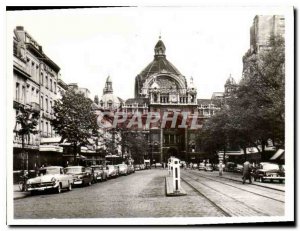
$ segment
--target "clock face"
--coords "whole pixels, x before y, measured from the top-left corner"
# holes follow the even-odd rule
[[[171,95],[171,101],[173,102],[177,102],[177,95]]]

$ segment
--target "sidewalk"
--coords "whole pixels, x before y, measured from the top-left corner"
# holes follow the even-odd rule
[[[16,184],[14,184],[13,187],[13,198],[14,200],[26,197],[29,195],[31,194],[28,192],[21,192],[18,185]]]
[[[264,183],[252,181],[252,184],[255,185],[262,187],[268,188],[280,191],[285,191],[285,184],[281,183],[270,183],[268,182]],[[236,181],[242,182],[242,174],[238,173],[228,172],[223,172],[223,175],[221,176],[219,176],[219,172],[215,171],[217,172],[213,172],[215,175],[220,177],[223,178]],[[246,184],[249,182],[247,179]]]

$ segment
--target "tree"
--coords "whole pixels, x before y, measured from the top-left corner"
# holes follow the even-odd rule
[[[244,125],[249,127],[252,132],[252,140],[256,139],[262,146],[262,151],[268,139],[272,139],[274,143],[281,147],[284,147],[285,103],[285,50],[284,39],[280,36],[271,36],[268,47],[256,54],[254,54],[244,63],[247,70],[246,74],[240,83],[237,93],[237,99],[230,106],[234,109],[235,115],[240,111],[246,112],[247,116]]]
[[[77,92],[72,89],[66,91],[61,100],[56,100],[53,107],[55,119],[52,120],[52,124],[54,129],[61,137],[61,142],[67,141],[73,145],[74,162],[80,147],[89,144],[89,139],[98,134],[98,130],[97,119],[96,114],[91,110],[92,100],[88,98],[84,97],[82,93]]]
[[[38,124],[39,114],[39,113],[40,112],[31,110],[31,108],[27,107],[21,107],[20,106],[18,115],[16,117],[16,126],[18,123],[22,127],[18,130],[14,129],[16,130],[16,134],[21,137],[22,143],[22,152],[24,156],[25,150],[25,137],[27,136],[28,144],[30,141],[30,134],[36,134],[38,133],[38,129],[36,128]],[[23,170],[25,169],[24,164],[23,162]],[[27,163],[26,169],[28,170],[28,165]],[[28,155],[26,158],[28,162]]]
[[[240,83],[230,96],[225,98],[225,102],[220,112],[204,123],[203,129],[199,138],[203,148],[211,152],[222,149],[223,148],[225,153],[226,146],[238,146],[242,148],[246,158],[246,148],[250,146],[256,146],[259,152],[264,153],[264,147],[268,139],[272,139],[274,143],[283,148],[284,146],[284,130],[285,120],[284,111],[285,103],[284,99],[285,79],[285,63],[284,40],[281,36],[270,37],[269,46],[258,53],[248,53],[244,60],[244,76]],[[258,148],[261,144],[261,150]]]

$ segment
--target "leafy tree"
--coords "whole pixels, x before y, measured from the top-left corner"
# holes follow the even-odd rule
[[[274,143],[281,147],[284,147],[284,131],[285,119],[284,112],[285,104],[284,99],[285,79],[285,62],[284,41],[282,37],[270,37],[269,46],[258,53],[247,54],[244,58],[244,76],[236,90],[232,92],[230,97],[226,98],[222,110],[205,123],[199,138],[203,148],[211,152],[222,149],[226,150],[226,146],[240,146],[246,155],[246,147],[253,146],[257,147],[258,151],[264,153],[264,147],[268,139],[272,139]],[[262,150],[257,146],[261,144]]]
[[[257,54],[253,54],[245,64],[245,67],[248,71],[240,83],[237,93],[237,100],[230,106],[236,110],[232,110],[237,114],[239,110],[244,112],[247,114],[246,121],[244,121],[252,132],[252,141],[254,137],[263,148],[264,147],[268,139],[272,139],[275,144],[282,147],[284,146],[284,133],[285,115],[284,111],[285,105],[285,50],[284,39],[279,36],[273,37],[270,38],[268,49],[266,48]]]
[[[85,145],[90,144],[89,139],[98,134],[97,128],[98,130],[97,119],[96,114],[91,110],[92,100],[83,96],[85,95],[72,89],[66,91],[61,100],[56,100],[53,107],[55,119],[53,119],[52,124],[54,129],[61,137],[61,142],[67,141],[72,144],[73,148],[74,160],[75,162],[76,155],[80,147]]]
[[[22,153],[26,152],[25,151],[25,137],[27,136],[28,144],[30,141],[30,134],[37,134],[38,132],[37,126],[38,124],[39,117],[39,113],[40,112],[31,110],[31,108],[27,107],[21,107],[20,106],[18,115],[16,117],[16,126],[17,124],[21,125],[21,128],[19,130],[15,129],[16,130],[16,134],[21,137],[22,143]]]

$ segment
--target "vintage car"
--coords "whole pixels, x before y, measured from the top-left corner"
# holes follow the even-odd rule
[[[136,165],[134,165],[134,170],[136,171],[140,171],[141,170],[141,166],[138,164]]]
[[[106,168],[108,175],[107,174],[108,178],[118,177],[117,176],[117,171],[114,165],[107,165]]]
[[[280,168],[278,164],[266,162],[263,162],[259,164],[258,168],[254,169],[251,174],[255,181],[260,180],[258,181],[263,182],[267,180],[271,182],[272,182],[275,180],[281,182],[285,181],[285,177],[283,172]]]
[[[134,173],[135,171],[135,169],[133,165],[128,165],[128,174]]]
[[[120,164],[118,165],[119,171],[119,175],[128,175],[128,166],[125,164]]]
[[[243,165],[239,164],[237,164],[234,168],[234,172],[241,173],[243,172]]]
[[[93,178],[92,174],[90,170],[86,171],[85,167],[81,166],[70,166],[65,168],[65,173],[72,176],[73,177],[74,185],[80,185],[82,186],[87,185],[91,185]]]
[[[204,163],[200,163],[198,169],[200,170],[198,171],[205,170],[205,164]]]
[[[71,176],[64,174],[63,167],[57,166],[47,166],[49,167],[40,168],[38,171],[38,176],[33,178],[28,179],[26,183],[27,187],[27,190],[31,192],[33,194],[38,191],[53,190],[54,190],[58,193],[60,193],[62,189],[66,189],[70,191],[72,190],[73,179],[72,176]]]
[[[93,181],[95,182],[107,180],[107,171],[105,171],[104,167],[101,165],[93,165],[89,167],[92,168],[93,174]]]
[[[225,164],[225,168],[224,171],[229,172],[234,172],[234,169],[236,165],[236,163],[232,162],[228,162]]]
[[[212,164],[208,163],[205,165],[205,167],[204,171],[211,171],[212,172],[213,171],[213,167]],[[200,169],[200,166],[199,167]]]

